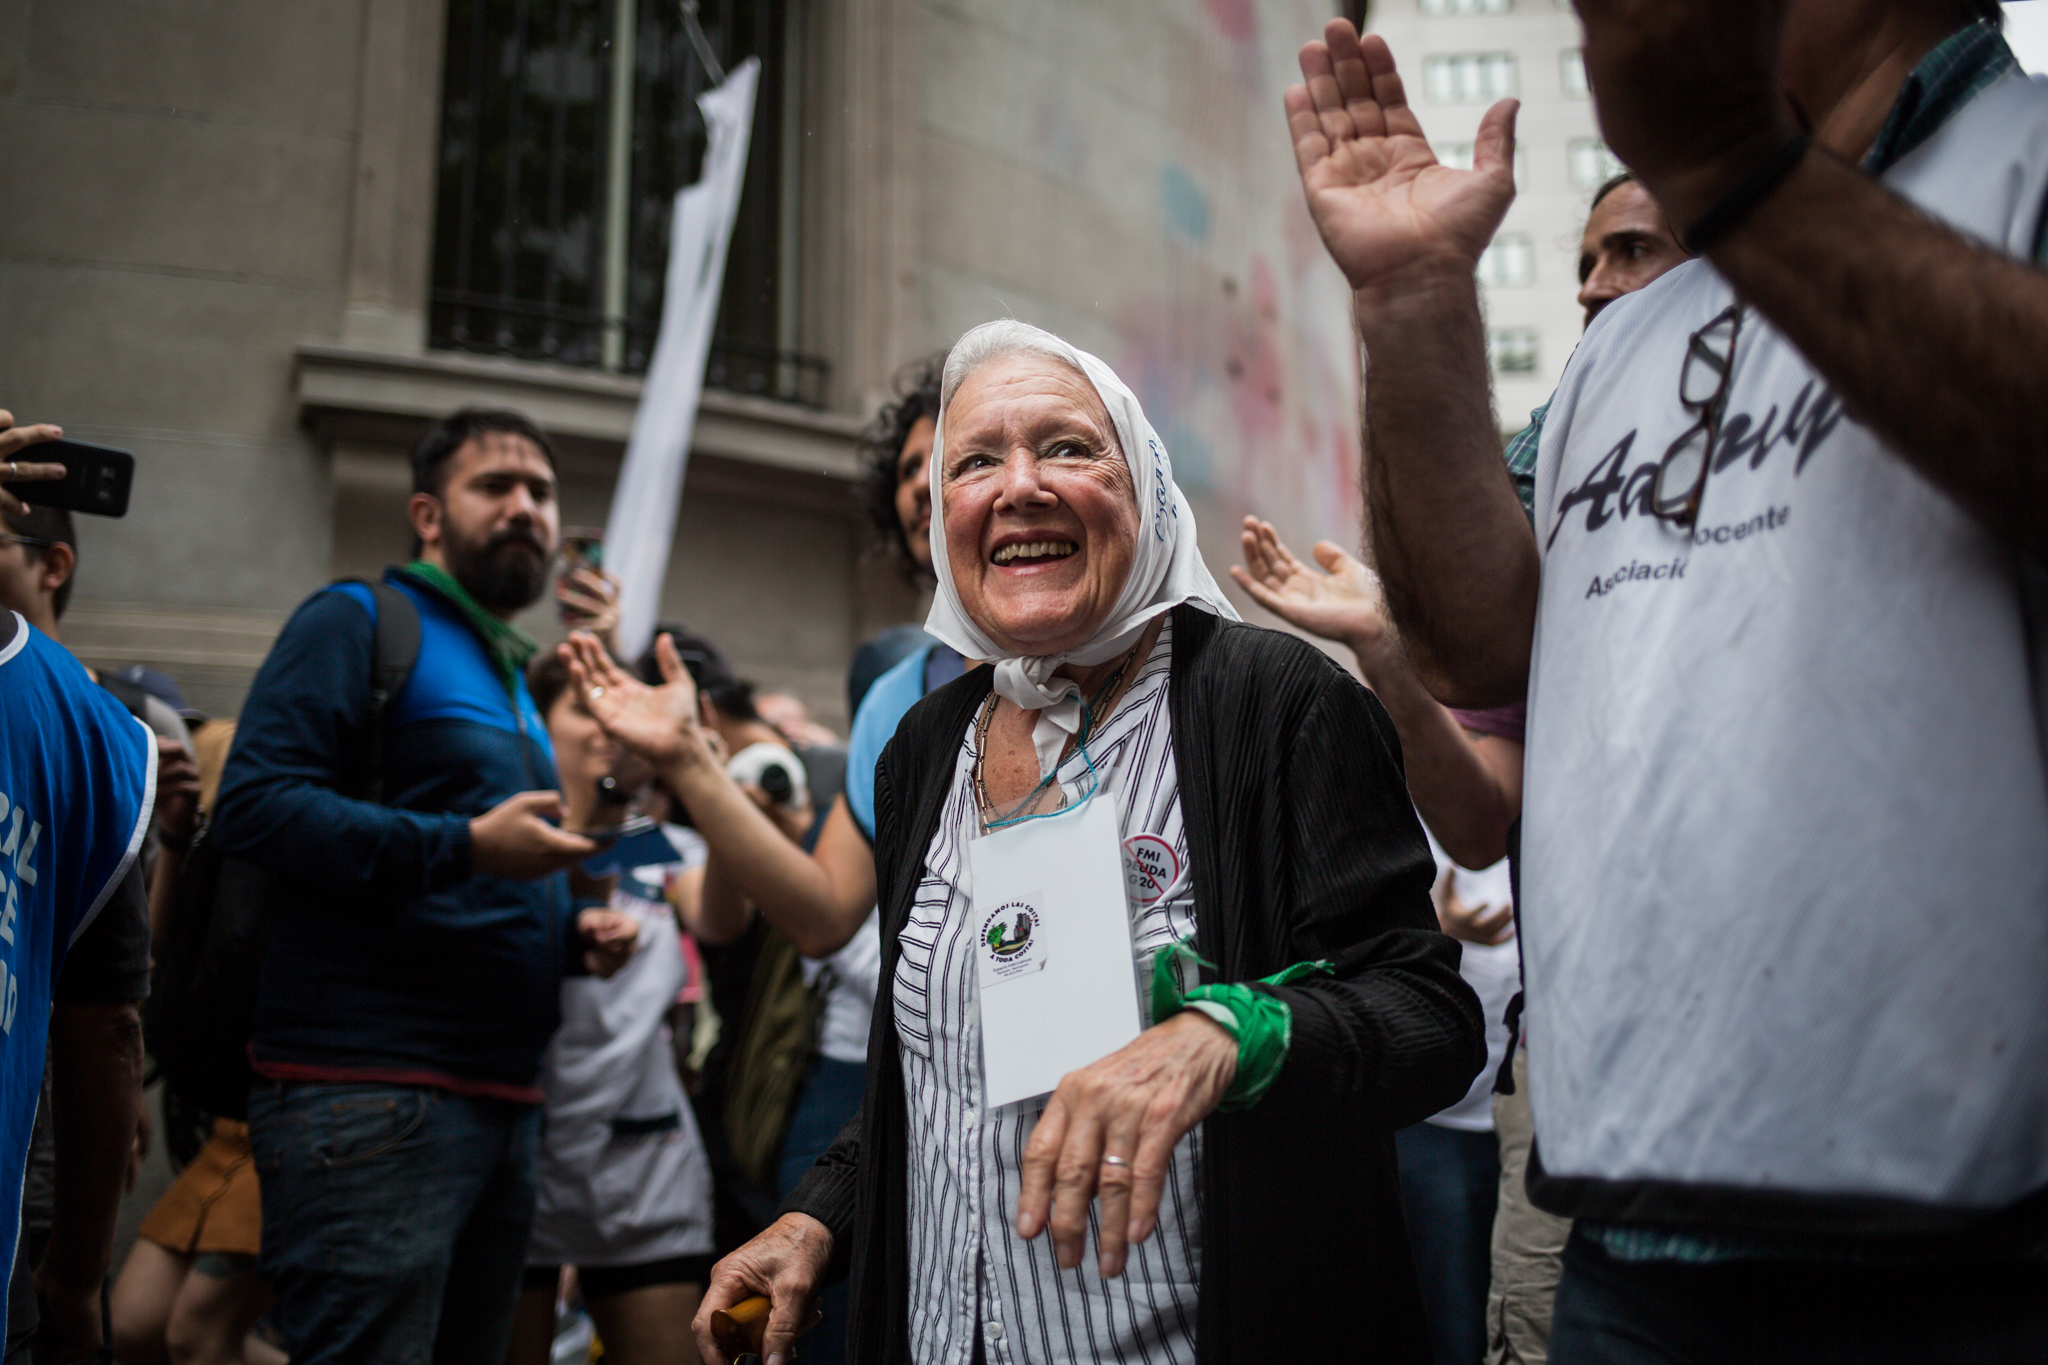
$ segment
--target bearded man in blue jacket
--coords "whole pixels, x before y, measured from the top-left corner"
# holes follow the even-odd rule
[[[632,952],[631,919],[573,903],[565,869],[597,846],[563,830],[552,748],[523,680],[534,644],[510,619],[541,596],[558,539],[555,459],[543,433],[517,414],[469,409],[432,426],[413,454],[415,561],[385,576],[419,614],[421,648],[408,680],[378,718],[371,697],[378,597],[366,584],[341,583],[313,595],[289,620],[253,684],[221,786],[214,832],[224,853],[259,864],[280,882],[273,936],[263,962],[252,1039],[251,1140],[263,1186],[262,1271],[280,1298],[274,1315],[295,1361],[502,1362],[534,1205],[541,1053],[557,1024],[560,981],[567,971],[613,969]],[[363,796],[367,756],[380,752],[378,800]]]

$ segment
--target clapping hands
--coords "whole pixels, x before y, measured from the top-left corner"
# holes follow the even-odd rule
[[[618,665],[594,635],[579,630],[559,647],[589,713],[611,737],[661,770],[699,757],[714,762],[699,722],[697,689],[668,635],[657,639],[655,655],[665,683],[659,687],[647,686]]]
[[[1246,565],[1230,567],[1233,579],[1262,606],[1289,623],[1313,635],[1349,646],[1363,657],[1394,637],[1379,580],[1367,566],[1329,541],[1318,541],[1311,551],[1320,569],[1299,562],[1269,522],[1247,515],[1240,537]]]

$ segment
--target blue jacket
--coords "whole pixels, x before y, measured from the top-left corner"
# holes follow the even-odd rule
[[[258,1072],[278,1079],[405,1081],[534,1100],[541,1053],[558,1023],[560,979],[581,959],[566,876],[527,880],[471,875],[469,821],[515,793],[557,787],[552,748],[522,679],[510,697],[477,635],[455,606],[395,569],[385,577],[419,605],[421,654],[385,718],[384,805],[353,797],[368,744],[375,601],[366,586],[341,584],[316,593],[288,621],[251,687],[220,788],[213,834],[224,852],[256,863],[287,882],[260,980],[252,1044]]]

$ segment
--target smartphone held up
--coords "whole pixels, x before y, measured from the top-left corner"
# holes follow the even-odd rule
[[[136,460],[130,451],[67,439],[36,443],[21,450],[22,463],[50,463],[64,466],[63,478],[17,484],[12,491],[24,501],[34,506],[114,518],[123,517],[128,509]]]
[[[588,581],[601,575],[603,567],[603,531],[599,528],[568,526],[561,530],[561,574],[556,591],[558,609],[563,623],[572,629],[587,626],[596,614],[578,603],[579,598],[588,600]]]

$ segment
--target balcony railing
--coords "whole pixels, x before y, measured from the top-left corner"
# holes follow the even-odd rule
[[[435,348],[594,368],[600,368],[607,321],[599,311],[534,303],[500,295],[434,290],[429,344]],[[705,385],[723,391],[819,409],[827,407],[830,364],[820,357],[714,336],[706,364]],[[609,324],[624,335],[622,373],[644,374],[656,340],[656,328],[629,320]]]

